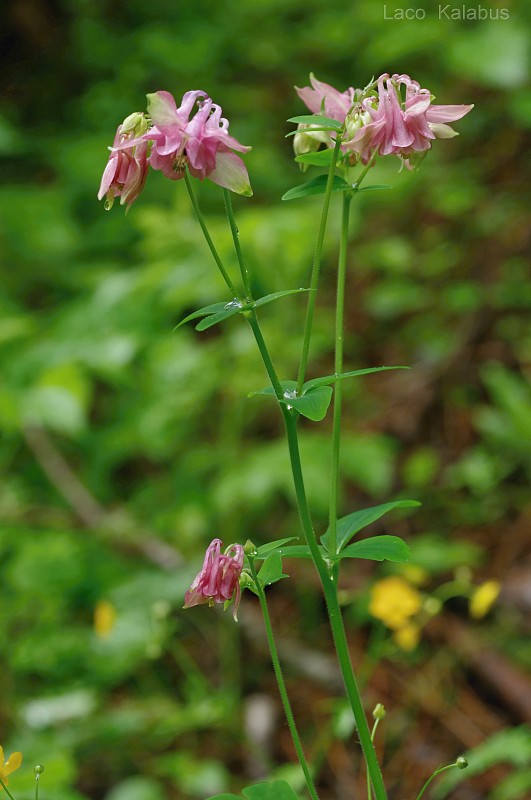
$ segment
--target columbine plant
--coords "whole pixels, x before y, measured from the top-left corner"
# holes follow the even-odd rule
[[[350,88],[343,92],[310,76],[311,85],[296,91],[311,113],[289,119],[298,126],[294,133],[295,160],[305,169],[312,165],[327,169],[327,173],[285,193],[284,200],[323,193],[323,205],[308,289],[288,289],[257,299],[252,294],[250,277],[240,243],[231,201],[231,191],[249,197],[252,193],[246,168],[239,154],[250,150],[228,134],[229,124],[219,108],[203,90],[186,92],[179,107],[170,93],[161,91],[148,95],[147,113],[132,113],[117,129],[98,195],[109,209],[117,196],[127,208],[139,197],[150,169],[159,170],[170,180],[183,180],[212,256],[227,286],[229,297],[191,313],[178,326],[197,319],[196,329],[202,331],[240,313],[250,326],[271,385],[252,394],[274,398],[284,421],[303,540],[294,545],[294,536],[257,547],[251,542],[231,545],[222,553],[222,542],[215,538],[208,547],[202,568],[185,596],[185,609],[203,603],[232,605],[235,620],[243,589],[249,589],[259,597],[268,643],[289,728],[311,798],[319,800],[312,767],[306,759],[288,697],[268,611],[265,587],[283,578],[282,557],[311,558],[321,581],[337,657],[367,768],[368,798],[386,800],[387,793],[373,743],[376,729],[385,712],[380,704],[374,709],[372,731],[366,717],[350,655],[338,597],[338,580],[341,561],[347,557],[399,562],[408,560],[408,547],[399,537],[384,535],[350,542],[359,531],[394,509],[420,505],[414,500],[398,500],[338,517],[338,500],[342,386],[343,380],[402,366],[343,371],[343,321],[350,205],[357,193],[388,187],[361,186],[378,158],[396,155],[409,170],[417,167],[436,139],[458,135],[448,124],[470,112],[472,105],[433,105],[433,95],[408,76],[384,74],[361,89]],[[306,379],[323,245],[332,191],[342,192],[342,220],[338,260],[334,374]],[[307,499],[299,450],[298,423],[301,416],[317,422],[325,417],[333,396],[329,524],[318,540]],[[298,375],[291,380],[280,381],[261,329],[257,309],[284,296],[306,291],[308,298]],[[211,237],[194,192],[192,178],[211,180],[222,188],[240,276],[236,281],[224,264]],[[401,586],[403,605],[399,619],[393,616],[391,628],[405,629],[418,609],[419,599],[411,590],[406,596]],[[261,797],[296,798],[292,788],[278,780]],[[373,598],[374,614],[387,621],[386,583],[380,583],[380,596]],[[467,766],[462,756],[451,764],[436,770],[418,793],[418,800],[435,776],[448,768]]]

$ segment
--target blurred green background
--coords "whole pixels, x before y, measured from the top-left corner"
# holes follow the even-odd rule
[[[369,194],[354,203],[347,307],[346,368],[409,363],[413,371],[363,379],[345,387],[343,513],[393,498],[417,497],[424,507],[409,519],[387,518],[373,530],[406,536],[427,595],[457,574],[463,586],[494,578],[502,583],[501,599],[487,619],[472,623],[463,598],[452,599],[426,627],[418,649],[404,654],[369,616],[367,585],[391,570],[370,563],[350,567],[343,579],[354,661],[362,664],[368,709],[381,700],[390,712],[382,749],[392,798],[411,797],[435,766],[477,747],[473,779],[439,794],[461,800],[522,800],[531,789],[526,668],[531,662],[529,631],[529,499],[531,404],[525,369],[530,350],[529,216],[529,6],[507,0],[508,21],[439,20],[436,5],[413,3],[427,18],[412,22],[389,21],[374,1],[237,0],[233,1],[17,0],[3,5],[1,98],[0,467],[0,744],[24,753],[24,766],[10,781],[18,800],[33,796],[33,763],[43,763],[42,800],[201,798],[269,775],[299,777],[280,765],[294,758],[280,714],[255,599],[244,597],[240,625],[206,608],[182,612],[183,595],[211,538],[261,542],[298,533],[283,432],[273,404],[246,394],[267,384],[250,333],[239,318],[204,334],[172,327],[188,312],[226,297],[189,205],[184,186],[151,174],[144,194],[126,217],[118,206],[107,214],[95,198],[115,128],[129,112],[144,109],[146,91],[205,89],[222,107],[235,137],[254,148],[246,159],[255,195],[234,201],[256,296],[307,284],[320,205],[319,197],[281,204],[282,193],[303,180],[293,161],[286,117],[305,112],[292,87],[307,85],[309,71],[340,88],[363,85],[382,72],[408,72],[443,103],[475,103],[475,110],[456,125],[461,137],[437,143],[418,173],[399,173],[395,159],[375,168],[375,182],[393,184],[393,191]],[[307,747],[317,758],[323,800],[363,792],[355,736],[341,700],[318,586],[308,565],[289,564],[291,578],[270,590],[273,617],[283,645],[288,681]],[[262,324],[281,377],[295,376],[305,302],[297,295],[264,308]],[[333,372],[331,345],[339,200],[335,196],[327,241],[310,376]],[[319,527],[326,525],[330,419],[300,426],[308,489]],[[218,187],[202,183],[198,192],[219,250],[233,259]],[[485,676],[471,654],[487,648],[496,666]]]

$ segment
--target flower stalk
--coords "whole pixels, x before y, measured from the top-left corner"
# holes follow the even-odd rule
[[[297,384],[299,394],[302,390],[308,361],[317,291],[319,280],[323,245],[333,185],[333,181],[341,146],[341,139],[338,134],[335,144],[328,174],[326,189],[324,196],[320,223],[311,274],[310,289],[307,308],[302,350]]]
[[[343,195],[341,235],[337,279],[336,303],[335,342],[335,375],[340,374],[343,370],[344,336],[344,316],[346,272],[350,211],[352,196],[352,191],[345,191]],[[331,553],[335,553],[339,486],[339,469],[341,422],[343,387],[342,381],[337,381],[334,388],[332,442],[331,479],[329,514],[329,547]]]
[[[259,600],[264,622],[267,640],[274,671],[277,682],[282,703],[287,722],[300,765],[303,772],[307,787],[312,800],[319,800],[312,774],[304,753],[287,691],[282,669],[274,636],[264,589],[258,577],[254,563],[254,558],[248,554],[248,559],[251,573]]]

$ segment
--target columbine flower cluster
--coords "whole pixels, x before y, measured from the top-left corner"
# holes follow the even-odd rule
[[[241,144],[228,133],[229,121],[222,117],[222,109],[203,91],[191,91],[184,94],[179,108],[170,92],[160,91],[148,95],[147,115],[141,112],[132,113],[118,128],[98,193],[98,199],[106,198],[105,208],[109,209],[118,195],[127,208],[137,199],[144,187],[149,167],[160,171],[171,180],[182,179],[187,168],[191,175],[202,180],[208,178],[218,185],[245,196],[252,195],[247,170],[242,160],[234,151],[246,152],[251,148]]]
[[[193,582],[185,597],[184,608],[188,608],[201,604],[207,603],[211,606],[215,603],[227,603],[234,597],[233,617],[236,621],[241,595],[241,591],[239,583],[244,561],[244,549],[242,545],[232,544],[221,554],[222,540],[214,539],[207,549],[202,569]]]
[[[460,119],[472,109],[474,105],[434,105],[431,93],[405,74],[388,76],[387,72],[363,90],[351,88],[342,93],[333,87],[310,76],[311,85],[297,90],[299,96],[313,113],[323,115],[341,122],[344,127],[342,151],[350,156],[351,163],[360,161],[366,165],[374,155],[398,155],[410,169],[414,162],[414,154],[429,150],[435,138],[450,138],[459,134],[446,123]],[[313,131],[306,125],[300,129],[299,137],[294,144],[297,153],[318,149],[320,141],[331,147],[332,142],[329,132]]]

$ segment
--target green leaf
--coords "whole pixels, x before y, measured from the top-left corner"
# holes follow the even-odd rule
[[[360,558],[381,561],[386,560],[401,563],[409,560],[410,554],[409,548],[405,542],[400,538],[392,535],[381,535],[350,544],[340,553],[339,558]]]
[[[304,383],[303,388],[303,392],[316,387],[327,385],[352,377],[360,376],[368,374],[397,369],[411,369],[407,366],[391,366],[387,367],[383,366],[382,367],[368,368],[351,371],[344,373],[326,376],[318,378],[312,379]]]
[[[323,116],[311,114],[313,115],[301,115],[290,118],[286,121],[298,124],[308,124],[314,126],[319,126],[320,128],[338,131],[342,130],[343,125],[337,120]]]
[[[329,166],[332,161],[333,155],[333,150],[329,148],[326,149],[310,153],[301,154],[295,157],[295,162],[322,167]]]
[[[298,411],[302,415],[311,420],[316,421],[321,421],[325,416],[331,401],[333,391],[331,387],[324,386],[310,389],[301,396],[287,399],[286,402]]]
[[[258,579],[263,587],[270,585],[288,576],[282,572],[282,557],[279,550],[275,550],[268,555],[264,561],[262,566],[258,574]]]
[[[298,800],[294,791],[287,782],[281,780],[277,780],[269,783],[262,783],[247,787],[243,790],[243,794],[246,800]]]
[[[328,386],[311,387],[300,396],[289,396],[295,394],[297,387],[297,382],[291,380],[281,381],[281,386],[284,393],[283,403],[294,408],[302,415],[314,421],[319,421],[323,419],[329,407],[333,390]],[[258,395],[270,396],[275,397],[275,390],[270,386],[263,389],[249,393],[247,397],[252,397]]]
[[[227,306],[227,302],[221,302],[217,303],[211,304],[193,312],[180,321],[176,327],[175,325],[174,331],[176,330],[188,322],[199,317],[215,314],[226,310]]]
[[[366,192],[384,190],[391,189],[393,186],[381,184],[383,185],[371,185],[359,188],[355,187],[358,192]]]
[[[338,520],[336,530],[336,538],[337,552],[339,553],[351,538],[358,532],[365,527],[374,522],[390,511],[399,508],[419,507],[422,503],[412,500],[398,500],[354,512]],[[328,528],[325,534],[321,537],[321,541],[325,548],[328,549],[330,536]]]
[[[326,190],[328,175],[321,175],[303,184],[289,190],[282,196],[282,200],[290,200],[310,195],[316,195],[323,194]],[[344,191],[352,187],[342,178],[338,176],[333,176],[332,192]]]
[[[242,800],[241,796],[229,793],[223,793],[212,796],[207,800]]]
[[[294,558],[302,558],[311,559],[311,553],[309,547],[306,545],[291,545],[286,547],[282,547],[280,552],[283,557]],[[320,545],[319,547],[322,555],[326,558],[327,554],[326,551]]]
[[[255,558],[262,559],[266,557],[269,553],[280,548],[284,545],[291,541],[294,541],[297,537],[294,536],[281,539],[271,542],[265,544],[257,548],[257,550]]]
[[[203,319],[195,326],[197,331],[203,331],[217,324],[222,321],[231,317],[241,312],[246,306],[242,307],[235,305],[235,306],[220,312],[211,315]]]
[[[297,289],[285,290],[276,292],[265,296],[255,301],[252,305],[252,307],[257,308],[267,304],[273,302],[277,299],[290,295],[298,293],[307,292],[312,290],[305,288],[299,288]]]
[[[273,387],[269,386],[263,389],[251,392],[246,395],[250,398],[258,395],[271,396],[276,397]],[[294,392],[297,387],[297,382],[292,380],[286,380],[280,381],[281,389],[286,393]]]
[[[298,800],[297,796],[288,783],[282,780],[278,780],[268,783],[264,782],[244,788],[241,796],[228,793],[223,793],[212,796],[207,800],[242,800],[242,796],[247,800]]]

